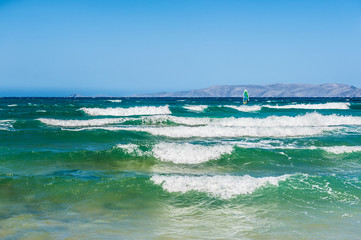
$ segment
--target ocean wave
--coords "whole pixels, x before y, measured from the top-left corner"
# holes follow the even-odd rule
[[[332,131],[338,128],[326,127],[320,127],[316,128],[310,127],[270,127],[266,128],[262,127],[230,127],[208,126],[192,127],[179,126],[175,127],[150,128],[152,127],[142,128],[133,127],[127,128],[123,128],[123,130],[140,131],[144,131],[149,133],[153,135],[163,136],[171,138],[192,138],[194,137],[207,138],[230,137],[228,138],[241,137],[288,137],[309,136],[318,135],[322,134],[327,131]],[[111,128],[107,129],[111,131]]]
[[[210,146],[198,145],[186,143],[159,143],[154,146],[152,152],[153,152],[153,156],[162,161],[168,162],[172,162],[178,164],[196,164],[219,158],[222,154],[230,154],[233,150],[233,146],[229,145],[214,145]]]
[[[230,154],[233,150],[233,145],[229,145],[220,144],[208,146],[196,144],[184,143],[174,143],[162,142],[155,145],[151,149],[143,150],[142,151],[141,147],[135,144],[119,144],[115,146],[117,148],[130,155],[143,156],[152,156],[163,162],[171,162],[177,164],[197,164],[205,162],[211,160],[218,159],[221,155],[226,154]]]
[[[115,103],[119,103],[123,101],[121,100],[107,100],[107,101]]]
[[[0,130],[4,130],[8,131],[13,130],[13,126],[12,124],[16,121],[12,120],[0,120]]]
[[[280,105],[264,105],[263,107],[279,109],[315,109],[313,110],[322,109],[337,109],[342,110],[349,109],[350,107],[350,103],[346,103],[340,102],[339,103],[335,102],[336,103],[332,103],[314,104],[300,104]]]
[[[167,115],[153,116],[144,116],[140,118],[124,118],[124,121],[141,119],[142,126],[114,126],[96,127],[101,125],[94,123],[93,129],[102,129],[112,131],[124,130],[131,131],[141,131],[150,133],[154,135],[176,138],[180,138],[203,137],[207,138],[214,137],[277,137],[286,137],[309,136],[318,135],[330,131],[340,130],[341,134],[347,126],[357,126],[361,125],[361,117],[333,115],[324,115],[317,113],[310,113],[293,117],[287,116],[270,116],[266,118],[208,118],[180,117]],[[73,125],[79,124],[79,127],[93,126],[86,122],[82,125],[76,121]],[[180,124],[180,126],[167,126],[169,122]],[[143,126],[162,123],[162,126]],[[92,128],[82,128],[81,130],[88,130]],[[117,120],[103,120],[112,122]],[[350,127],[346,128],[350,131]]]
[[[287,174],[277,177],[266,177],[256,178],[248,175],[240,176],[221,175],[213,176],[174,176],[156,175],[152,176],[150,180],[156,184],[161,185],[163,189],[169,192],[176,192],[185,193],[191,191],[195,191],[207,193],[215,197],[218,197],[224,199],[228,199],[233,198],[239,195],[252,194],[256,190],[262,187],[266,187],[268,185],[278,186],[279,182],[288,179],[291,175]]]
[[[331,147],[324,147],[320,148],[330,153],[336,154],[351,153],[356,152],[360,152],[361,150],[361,146],[333,146]]]
[[[147,153],[142,151],[139,147],[138,145],[134,144],[119,144],[115,146],[117,147],[115,148],[122,149],[125,153],[130,154],[131,154],[139,156],[143,156],[148,155]]]
[[[192,111],[201,112],[203,111],[207,108],[209,107],[206,105],[187,105],[185,106],[182,107],[184,108]]]
[[[44,118],[40,118],[36,120],[38,120],[45,124],[53,126],[70,127],[77,127],[96,126],[108,125],[110,124],[121,123],[125,121],[124,119],[116,119],[112,118],[104,119],[100,119],[80,120],[66,120],[52,119]]]
[[[10,107],[15,107],[19,105],[16,104],[11,104],[6,106]]]
[[[273,138],[311,136],[323,134],[326,132],[330,132],[341,128],[337,127],[316,127],[318,128],[310,127],[270,127],[266,128],[260,127],[229,127],[211,126],[189,127],[184,126],[170,127],[109,127],[103,126],[105,127],[87,127],[75,129],[70,129],[64,128],[61,130],[73,131],[94,130],[98,129],[110,131],[130,131],[147,132],[153,135],[174,138],[220,138],[224,137],[228,138],[243,137],[269,137]]]
[[[123,108],[81,108],[80,110],[84,111],[87,114],[93,116],[125,116],[146,115],[154,115],[167,114],[171,114],[171,112],[168,105],[164,106],[160,106],[158,107],[152,106],[137,107]]]
[[[188,117],[166,116],[158,116],[142,117],[143,121],[150,123],[153,121],[154,123],[159,122],[171,121],[178,124],[182,124],[191,126],[206,125],[218,126],[233,127],[302,127],[331,126],[354,125],[361,125],[361,117],[349,116],[335,115],[337,114],[329,115],[324,115],[317,113],[308,113],[304,115],[299,115],[294,117],[286,116],[271,116],[264,118],[236,118],[232,117],[228,118],[204,118]]]
[[[245,112],[249,112],[260,111],[262,107],[263,106],[255,105],[242,105],[238,106],[232,105],[225,105],[224,107],[232,108],[237,110],[240,111]]]

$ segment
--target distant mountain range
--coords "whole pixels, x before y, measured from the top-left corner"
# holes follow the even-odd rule
[[[247,89],[249,93],[250,97],[361,97],[361,89],[349,85],[341,84],[271,84],[269,85],[222,85],[214,86],[202,89],[177,92],[163,92],[159,93],[135,95],[134,97],[239,97],[243,95],[243,91]]]

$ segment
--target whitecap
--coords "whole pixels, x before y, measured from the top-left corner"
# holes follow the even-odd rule
[[[360,152],[361,150],[361,146],[333,146],[331,147],[324,147],[320,148],[330,153],[337,154],[349,153],[356,152]]]
[[[275,138],[280,137],[291,137],[310,136],[323,134],[326,132],[331,132],[340,128],[334,127],[319,127],[315,128],[311,127],[270,127],[266,128],[258,127],[230,127],[210,126],[188,127],[184,126],[170,127],[159,127],[161,128],[153,127],[105,127],[88,127],[76,129],[75,131],[101,129],[111,131],[132,131],[147,132],[153,135],[162,136],[172,138],[192,138],[196,137],[203,138],[218,138],[225,137],[229,138],[242,137],[271,137]],[[70,130],[74,131],[74,129],[62,129],[65,130]]]
[[[280,105],[265,105],[263,106],[268,108],[283,109],[315,109],[313,110],[322,109],[341,109],[339,110],[349,109],[350,105],[350,103],[336,102],[331,103],[315,104],[300,104]]]
[[[164,106],[158,106],[160,107],[152,106],[137,107],[123,108],[81,108],[80,110],[84,111],[87,114],[93,116],[124,116],[145,115],[152,115],[167,114],[171,114],[171,112],[168,105]]]
[[[119,130],[142,131],[147,132],[153,135],[163,136],[171,138],[191,138],[195,137],[206,138],[229,137],[231,138],[238,137],[287,137],[310,136],[322,134],[325,132],[330,131],[337,129],[338,128],[326,127],[320,127],[316,128],[310,127],[270,127],[266,128],[262,127],[236,127],[204,126],[194,127],[179,126],[175,127],[164,127],[160,128],[150,127],[139,127],[119,128],[115,127],[103,128],[109,130]]]
[[[331,126],[354,125],[361,125],[361,117],[349,116],[335,115],[337,114],[329,115],[324,115],[317,113],[308,113],[304,115],[299,115],[294,117],[286,116],[271,116],[264,118],[236,118],[232,117],[228,118],[205,118],[187,117],[165,116],[155,116],[143,117],[142,120],[149,123],[154,122],[154,123],[167,121],[171,121],[175,123],[193,126],[202,125],[222,126],[235,127],[294,127]]]
[[[184,108],[189,110],[199,112],[203,111],[207,108],[209,107],[206,105],[187,105],[182,107],[184,107]]]
[[[162,161],[168,162],[172,162],[178,164],[196,164],[219,158],[222,154],[230,154],[233,150],[233,146],[229,145],[214,145],[208,146],[202,145],[198,145],[186,143],[158,143],[153,148],[153,155],[157,158]]]
[[[12,123],[16,122],[13,120],[0,120],[0,130],[5,130],[9,131],[13,129],[13,127]]]
[[[117,119],[113,118],[105,119],[99,119],[79,120],[66,120],[54,119],[44,118],[40,118],[36,120],[38,120],[45,124],[53,126],[70,127],[78,127],[95,126],[99,126],[106,125],[110,124],[121,123],[125,121],[124,119]]]
[[[232,105],[225,105],[224,107],[232,108],[237,110],[240,111],[245,112],[249,112],[260,111],[262,107],[258,105],[242,105],[238,106]]]
[[[119,144],[115,146],[117,147],[116,148],[122,149],[125,153],[132,154],[134,154],[138,156],[142,156],[146,154],[145,152],[141,151],[141,150],[138,145],[134,144]]]
[[[277,177],[266,177],[256,178],[248,175],[240,176],[221,175],[211,176],[194,176],[156,175],[152,176],[150,180],[156,184],[161,185],[163,189],[169,192],[176,192],[185,193],[191,191],[203,192],[223,199],[230,199],[242,194],[252,194],[256,190],[262,187],[266,187],[268,185],[278,186],[280,181],[284,181],[292,175],[285,174]]]

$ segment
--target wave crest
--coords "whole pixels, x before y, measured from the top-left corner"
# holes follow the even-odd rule
[[[334,102],[334,103],[314,104],[300,104],[280,105],[264,105],[263,107],[279,109],[312,109],[316,110],[323,109],[336,109],[342,110],[349,109],[350,107],[350,103]]]
[[[196,164],[219,158],[221,155],[230,153],[234,150],[232,145],[217,145],[209,146],[197,145],[186,143],[159,143],[154,146],[153,151],[153,155],[157,158],[162,161],[171,162],[178,164]]]
[[[259,188],[264,187],[268,185],[278,186],[280,181],[284,181],[292,175],[287,174],[277,177],[266,177],[258,178],[252,177],[248,175],[240,176],[232,176],[228,175],[220,176],[172,176],[156,175],[152,176],[150,180],[156,184],[161,185],[163,189],[169,192],[178,192],[185,193],[189,191],[195,191],[207,193],[213,196],[218,197],[224,199],[230,199],[242,194],[250,194]]]
[[[154,115],[167,114],[171,114],[171,112],[168,105],[164,106],[158,106],[160,107],[152,106],[137,107],[123,108],[81,108],[80,110],[84,111],[87,114],[93,116],[126,116],[147,115]]]

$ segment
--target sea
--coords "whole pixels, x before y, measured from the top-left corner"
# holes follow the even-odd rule
[[[0,98],[0,239],[245,239],[264,240],[313,239],[361,239],[361,98],[251,98],[250,102],[244,106],[241,98]]]

